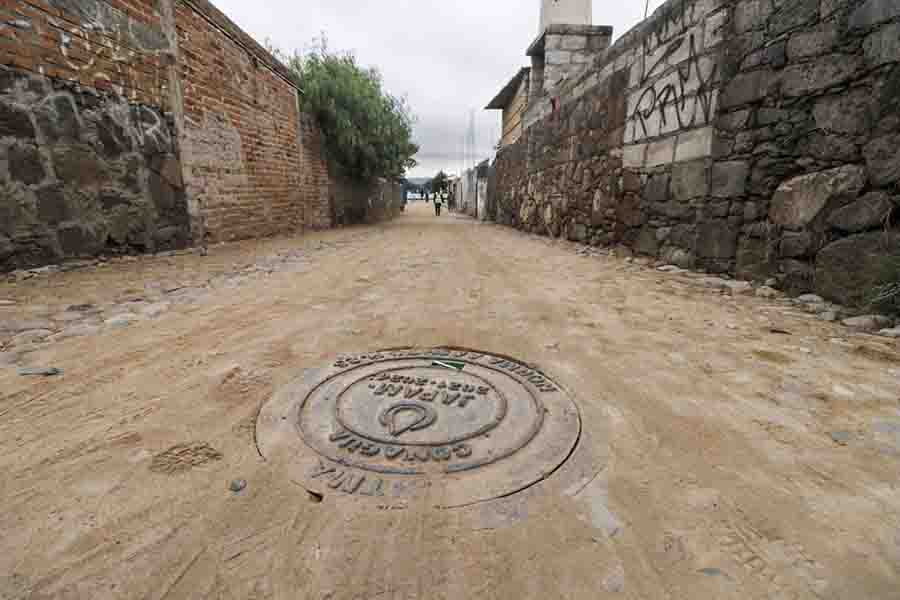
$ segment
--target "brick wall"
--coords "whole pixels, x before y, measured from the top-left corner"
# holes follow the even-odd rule
[[[206,0],[0,0],[0,270],[36,266],[74,257],[161,250],[194,243],[271,235],[333,225],[332,184],[322,155],[320,134],[314,121],[298,112],[297,91],[286,68]]]
[[[0,36],[0,59],[4,65],[57,80],[77,83],[87,88],[110,92],[129,101],[160,107],[166,107],[167,95],[166,61],[169,45],[162,31],[156,0],[3,0],[0,4],[0,23],[5,23]]]
[[[300,157],[300,184],[304,197],[304,225],[311,229],[323,229],[337,225],[330,195],[335,182],[329,173],[327,165],[323,158],[322,134],[313,116],[301,112],[299,121]]]
[[[191,213],[198,217],[195,229],[202,229],[205,240],[217,241],[270,235],[298,230],[304,227],[324,227],[329,225],[320,206],[327,175],[317,153],[315,135],[303,135],[298,108],[297,90],[288,80],[284,69],[221,14],[204,3],[178,1],[175,6],[183,112],[182,157],[188,194],[195,206]],[[310,148],[302,148],[300,140],[309,140]]]

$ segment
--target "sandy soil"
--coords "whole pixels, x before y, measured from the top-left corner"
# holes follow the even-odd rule
[[[897,344],[820,321],[780,301],[713,293],[688,274],[666,274],[606,255],[578,255],[578,247],[451,215],[435,219],[425,206],[416,206],[391,224],[211,248],[209,254],[143,259],[0,285],[0,321],[45,331],[30,341],[0,333],[7,365],[0,367],[0,598],[136,599],[263,598],[334,600],[489,599],[900,599],[900,349]],[[256,413],[275,390],[340,353],[409,345],[432,346],[448,344],[514,355],[553,372],[579,398],[589,451],[606,458],[606,468],[576,493],[535,495],[524,509],[488,523],[420,505],[389,511],[327,495],[321,503],[258,455],[253,437]],[[19,376],[18,367],[61,367],[63,375],[45,378]],[[237,495],[228,489],[233,479],[246,479],[248,487]]]

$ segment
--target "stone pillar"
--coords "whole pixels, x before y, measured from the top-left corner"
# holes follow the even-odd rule
[[[187,171],[185,156],[187,149],[185,131],[184,104],[181,80],[179,71],[180,57],[174,0],[159,0],[162,30],[168,41],[169,48],[164,58],[167,67],[169,102],[169,109],[174,117],[176,133],[175,147],[178,154],[182,172],[182,179],[187,182],[190,175]],[[204,242],[206,227],[203,213],[196,199],[186,186],[185,191],[188,215],[190,220],[191,238],[195,244]]]
[[[575,79],[587,69],[595,58],[601,55],[610,45],[613,31],[609,26],[593,26],[553,24],[548,27],[531,46],[527,53],[532,59],[532,96],[537,97],[544,93],[552,94],[559,89],[567,82]]]

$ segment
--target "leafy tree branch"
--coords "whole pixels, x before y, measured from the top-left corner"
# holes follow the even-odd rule
[[[337,173],[353,180],[366,181],[380,177],[400,179],[408,169],[417,165],[413,157],[418,151],[418,146],[412,142],[413,116],[405,98],[393,96],[384,89],[382,77],[377,69],[362,67],[352,53],[331,51],[324,35],[305,51],[288,56],[269,45],[274,54],[287,64],[301,90],[301,108],[315,117],[324,135],[324,146],[330,165]]]

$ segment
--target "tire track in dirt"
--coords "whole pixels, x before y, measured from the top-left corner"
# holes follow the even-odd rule
[[[288,598],[345,599],[571,598],[619,597],[636,600],[690,598],[888,598],[896,587],[900,501],[893,483],[897,460],[864,438],[874,420],[889,421],[898,408],[889,363],[828,341],[837,334],[830,327],[778,312],[760,299],[715,296],[697,285],[606,256],[579,257],[576,246],[455,218],[442,221],[413,210],[393,223],[322,235],[331,245],[299,262],[274,265],[273,273],[203,290],[195,304],[179,304],[160,319],[94,337],[67,340],[42,349],[36,358],[67,368],[62,379],[31,380],[0,372],[0,463],[8,475],[0,486],[1,572],[17,576],[0,582],[24,596],[108,598]],[[563,495],[506,504],[503,513],[483,505],[462,511],[433,511],[443,492],[440,485],[400,510],[328,495],[320,504],[257,453],[251,438],[256,411],[272,391],[338,353],[441,343],[492,350],[538,362],[576,392],[596,451],[611,452],[610,466],[575,499]],[[88,289],[98,303],[145,278],[207,281],[210,269],[227,274],[234,264],[254,266],[272,253],[257,248],[289,248],[284,241],[212,249],[210,263],[193,256],[132,274],[124,265],[114,274],[68,273],[60,285],[28,287],[29,302],[79,304]],[[207,443],[223,457],[171,475],[151,472],[152,457],[178,444]],[[824,433],[851,426],[855,434],[845,447],[824,439]],[[792,360],[778,365],[752,358],[762,349]],[[774,322],[795,335],[773,337],[766,328]],[[250,484],[240,495],[227,490],[236,477]]]

